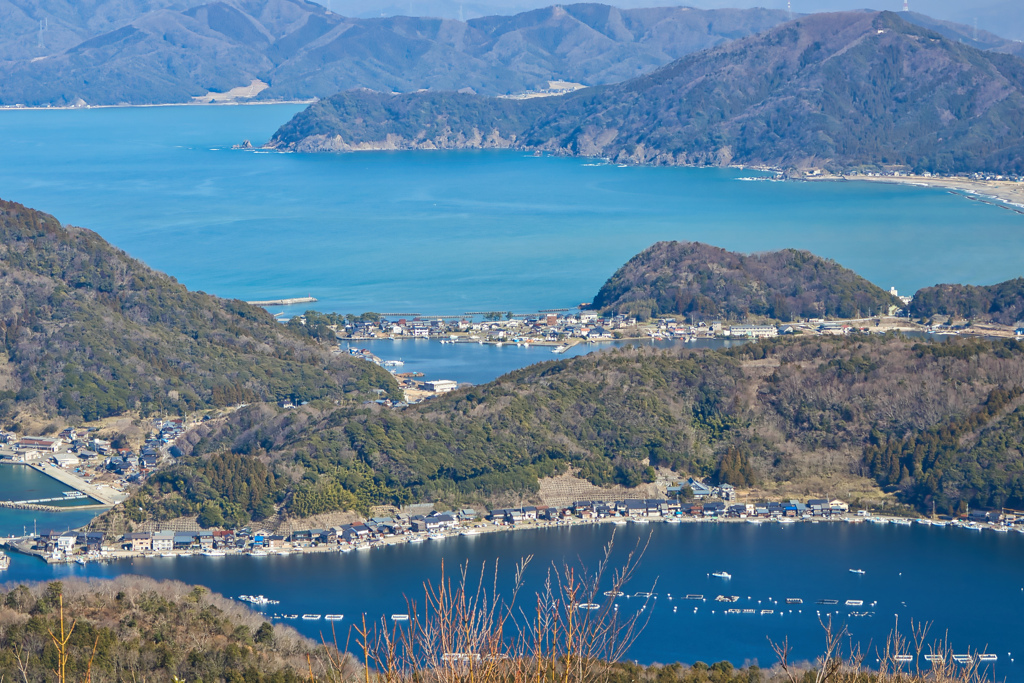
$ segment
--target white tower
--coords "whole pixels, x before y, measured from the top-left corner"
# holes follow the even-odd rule
[[[903,0],[903,11],[905,12],[909,12],[909,9],[908,0]]]

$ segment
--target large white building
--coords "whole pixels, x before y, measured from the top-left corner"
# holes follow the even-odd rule
[[[431,381],[425,381],[424,386],[427,390],[439,393],[445,393],[457,389],[458,383],[452,380],[433,380]]]
[[[761,338],[774,337],[778,336],[778,330],[775,326],[767,325],[737,325],[730,327],[729,332],[731,337]]]

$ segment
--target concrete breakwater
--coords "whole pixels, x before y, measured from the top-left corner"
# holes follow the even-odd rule
[[[305,297],[289,298],[267,300],[247,301],[246,303],[257,306],[283,306],[296,304],[318,302],[317,298],[310,296]]]
[[[0,508],[17,509],[31,510],[53,512],[60,512],[65,511],[69,508],[46,505],[13,501],[0,501]]]

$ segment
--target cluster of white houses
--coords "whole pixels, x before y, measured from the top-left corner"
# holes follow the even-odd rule
[[[593,519],[618,517],[626,519],[681,516],[721,518],[827,517],[848,512],[848,505],[840,500],[813,499],[804,503],[797,501],[748,504],[730,504],[724,501],[705,501],[685,502],[675,499],[626,499],[615,501],[578,501],[567,507],[527,505],[515,508],[496,508],[483,515],[472,509],[407,516],[381,517],[327,529],[309,529],[280,534],[244,529],[240,530],[168,531],[127,533],[120,540],[121,549],[143,552],[272,549],[288,547],[312,547],[335,544],[353,544],[408,534],[438,533],[462,527],[466,523],[484,517],[494,523],[510,525],[533,520]],[[50,539],[41,537],[41,542],[49,543]]]
[[[247,529],[233,530],[167,531],[126,533],[115,541],[117,549],[145,553],[234,551],[241,552],[264,549],[358,546],[386,538],[455,532],[467,522],[478,522],[483,516],[494,524],[512,526],[534,520],[602,519],[699,518],[781,519],[785,518],[824,519],[849,512],[849,506],[842,500],[821,498],[801,501],[744,503],[731,503],[719,500],[683,501],[676,499],[630,499],[614,501],[583,500],[566,507],[540,505],[493,509],[482,515],[473,509],[408,516],[380,517],[328,529],[297,530],[287,533],[272,533]],[[49,531],[32,538],[31,549],[52,558],[69,561],[76,556],[97,556],[111,550],[104,535],[99,532]],[[975,510],[963,520],[954,520],[953,524],[1019,524],[1022,517],[1004,512]]]

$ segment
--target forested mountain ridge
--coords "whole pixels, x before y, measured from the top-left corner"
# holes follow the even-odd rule
[[[574,4],[535,10],[513,16],[483,17],[466,22],[426,17],[347,18],[307,0],[218,0],[98,0],[85,4],[55,0],[35,9],[7,0],[0,2],[0,105],[66,105],[80,99],[90,104],[185,102],[210,90],[223,92],[259,79],[270,86],[256,97],[261,100],[325,97],[352,88],[407,92],[424,88],[502,94],[548,87],[548,80],[568,80],[588,85],[616,82],[647,72],[685,54],[761,31],[786,20],[786,12],[771,10],[703,10],[672,8],[622,10],[601,4]]]
[[[1013,440],[1021,430],[1011,404],[999,396],[1016,396],[1024,385],[1024,346],[1016,341],[923,343],[901,338],[860,335],[851,337],[801,337],[749,343],[729,350],[623,348],[535,365],[404,410],[310,406],[286,413],[255,405],[189,434],[177,465],[156,475],[126,503],[124,513],[135,521],[201,514],[201,519],[238,524],[269,516],[277,504],[296,517],[352,508],[366,513],[372,505],[432,501],[454,506],[474,501],[502,505],[537,499],[538,479],[572,468],[592,483],[634,486],[653,479],[655,466],[742,485],[784,483],[818,495],[844,495],[845,482],[868,476],[905,493],[908,501],[945,511],[971,506],[1024,505],[1024,461]],[[920,437],[942,446],[941,457],[903,456],[896,445]],[[982,426],[989,430],[977,438],[967,436]],[[893,444],[883,457],[875,451]]]
[[[1024,173],[1024,61],[1012,56],[979,51],[910,23],[891,12],[852,12],[810,15],[760,34],[687,56],[649,74],[615,85],[590,88],[559,97],[510,102],[477,96],[434,93],[391,95],[367,92],[342,93],[303,110],[274,134],[269,147],[302,151],[341,151],[361,149],[511,148],[605,158],[618,162],[665,164],[741,164],[793,168],[813,167],[841,171],[863,168],[894,167],[936,172],[988,171],[1000,173]]]
[[[1018,278],[1013,280],[986,286],[950,284],[942,284],[924,288],[918,291],[911,302],[910,313],[917,317],[948,316],[983,321],[990,321],[1006,325],[1014,325],[1024,321],[1024,278]]]
[[[151,269],[109,245],[93,231],[61,225],[54,217],[11,202],[0,201],[0,337],[4,348],[0,360],[0,421],[13,421],[22,412],[44,415],[59,414],[75,422],[130,412],[179,411],[291,397],[298,399],[341,398],[348,392],[370,392],[371,387],[398,391],[391,375],[367,362],[340,356],[277,323],[265,310],[237,301],[231,301],[188,290],[172,278]]]
[[[632,258],[603,285],[593,301],[592,307],[608,312],[633,314],[642,319],[660,315],[693,315],[695,320],[714,318],[743,321],[751,317],[772,319],[786,322],[799,318],[851,318],[886,313],[890,306],[900,306],[901,302],[877,286],[831,260],[793,249],[746,255],[695,242],[659,242]]]

